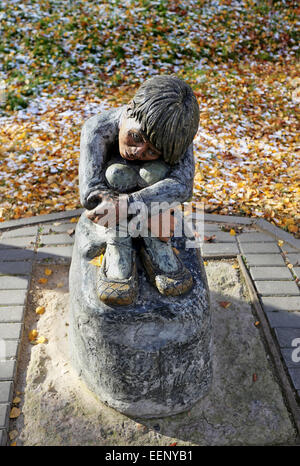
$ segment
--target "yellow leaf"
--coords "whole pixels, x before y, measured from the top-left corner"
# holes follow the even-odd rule
[[[37,345],[38,344],[43,344],[48,342],[48,339],[46,337],[42,336],[40,337],[36,340]]]
[[[52,270],[47,268],[46,268],[44,272],[46,274],[44,275],[50,276],[52,274]]]
[[[290,269],[294,268],[293,267],[293,264],[290,263],[286,266]]]
[[[102,264],[103,258],[103,254],[100,254],[102,255],[96,257],[90,261],[88,262],[91,264],[95,266],[100,267]]]
[[[37,307],[35,312],[40,315],[44,313],[45,311],[45,306],[40,306],[38,307]]]
[[[16,404],[20,403],[21,402],[21,398],[17,396],[13,399],[13,403]]]
[[[30,331],[28,336],[29,340],[30,341],[31,341],[35,340],[36,336],[37,338],[38,332],[36,329],[34,329]]]
[[[60,282],[59,283],[58,282],[56,286],[59,288],[62,288],[64,285],[64,283]]]
[[[41,278],[37,281],[42,284],[46,284],[48,281],[48,279],[46,278]]]
[[[78,222],[78,218],[75,217],[71,219],[70,222],[71,223],[77,223]]]
[[[297,233],[298,232],[298,228],[297,225],[292,224],[288,226],[288,228],[289,232],[293,233]]]
[[[233,229],[230,230],[230,235],[235,236],[236,234],[235,230]]]
[[[15,439],[18,435],[19,434],[17,430],[14,430],[10,431],[8,435],[9,435],[9,439],[11,440]]]
[[[233,266],[231,266],[235,269],[238,269],[239,267],[239,265],[237,264],[233,264]]]
[[[21,414],[21,410],[19,408],[15,407],[14,406],[11,410],[10,414],[10,418],[13,419],[17,418]]]
[[[278,244],[277,242],[278,246],[282,247],[281,246],[283,245],[284,241],[282,240],[278,240]]]
[[[175,254],[178,255],[180,254],[179,250],[176,248],[174,247],[172,248]]]
[[[207,266],[209,264],[207,263],[209,262],[205,261],[203,262],[204,266]]]

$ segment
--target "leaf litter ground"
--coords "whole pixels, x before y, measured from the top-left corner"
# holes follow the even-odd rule
[[[70,209],[79,208],[78,171],[80,132],[84,120],[111,106],[118,106],[128,102],[143,80],[156,74],[175,73],[190,83],[197,96],[201,113],[199,130],[195,139],[196,170],[194,200],[204,202],[207,210],[217,213],[261,217],[299,237],[300,212],[298,110],[300,95],[299,63],[297,57],[299,38],[299,5],[293,1],[216,0],[204,1],[139,0],[90,2],[86,1],[31,0],[22,2],[3,0],[0,6],[1,35],[0,54],[0,122],[0,221]]]

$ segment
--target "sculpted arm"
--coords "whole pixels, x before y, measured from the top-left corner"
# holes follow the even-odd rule
[[[80,199],[83,206],[89,210],[94,208],[101,200],[101,196],[107,194],[111,193],[105,182],[104,173],[104,164],[106,160],[109,145],[113,143],[117,133],[117,121],[112,116],[110,112],[104,112],[103,114],[95,116],[86,121],[82,129],[80,145],[79,180]]]

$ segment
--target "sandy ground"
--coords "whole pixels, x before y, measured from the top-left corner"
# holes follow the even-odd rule
[[[212,302],[212,310],[214,351],[213,362],[214,378],[211,392],[188,412],[166,418],[142,420],[129,418],[104,405],[88,390],[69,364],[68,329],[68,266],[36,266],[28,304],[15,393],[21,400],[17,405],[22,413],[10,423],[11,442],[21,445],[168,445],[175,442],[179,445],[265,445],[294,444],[296,434],[289,414],[287,410],[271,364],[265,352],[260,329],[254,325],[256,319],[251,310],[243,282],[239,279],[239,271],[233,267],[233,261],[210,261],[206,267]],[[29,341],[28,334],[33,329],[37,329],[39,337],[45,337],[48,342],[36,344]],[[41,315],[36,314],[37,306],[45,306],[45,312]],[[48,278],[47,284],[39,284],[39,278]],[[50,276],[45,275],[45,268],[53,270]],[[231,303],[224,307],[224,302]]]

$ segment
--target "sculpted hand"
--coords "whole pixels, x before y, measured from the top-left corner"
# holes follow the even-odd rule
[[[113,228],[120,223],[119,222],[127,217],[127,202],[128,196],[126,194],[115,197],[110,195],[106,195],[102,197],[102,201],[97,207],[90,211],[86,211],[86,215],[91,221],[107,228]]]

